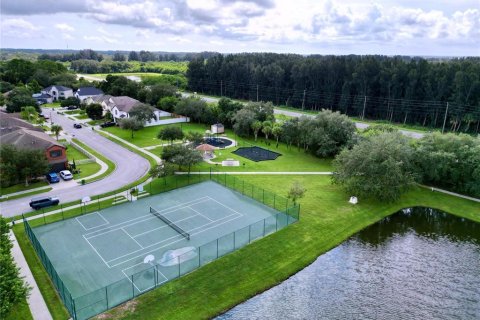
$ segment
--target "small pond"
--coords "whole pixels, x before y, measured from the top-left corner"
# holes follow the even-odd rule
[[[277,286],[241,304],[217,318],[222,320],[231,319],[463,319],[480,319],[480,224],[428,208],[414,208],[404,210],[386,218],[356,234],[341,245],[321,256],[308,267]]]

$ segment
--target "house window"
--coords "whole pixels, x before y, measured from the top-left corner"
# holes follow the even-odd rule
[[[53,158],[61,157],[62,155],[62,150],[53,150],[51,151],[50,152],[50,157]]]
[[[118,115],[118,110],[115,110],[115,115]]]

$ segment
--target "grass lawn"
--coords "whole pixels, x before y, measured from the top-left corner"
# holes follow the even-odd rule
[[[52,103],[43,104],[39,107],[44,108],[60,108],[61,106],[60,102],[54,102]]]
[[[255,162],[232,153],[236,148],[235,147],[222,150],[216,150],[215,153],[218,157],[212,160],[218,162],[228,159],[240,160],[241,167],[223,167],[220,165],[212,165],[205,162],[192,168],[193,171],[204,171],[208,170],[212,167],[222,171],[332,171],[331,159],[320,159],[294,147],[288,148],[284,143],[280,143],[278,148],[275,147],[275,142],[270,140],[268,147],[263,138],[259,138],[257,142],[252,139],[241,138],[233,134],[232,130],[226,130],[227,136],[238,141],[241,144],[245,142],[269,148],[273,151],[283,154],[274,161],[267,161]],[[163,126],[155,126],[153,127],[147,127],[135,132],[133,140],[131,137],[131,132],[117,127],[111,127],[104,130],[140,147],[151,146],[169,142],[157,139],[156,136]],[[195,131],[203,133],[210,128],[204,124],[190,123],[185,123],[181,125],[184,132]],[[159,147],[149,151],[160,156],[163,148]],[[180,127],[180,124],[167,125]]]
[[[87,163],[85,164],[76,164],[78,170],[79,168],[80,172],[81,173],[75,174],[74,175],[74,179],[78,181],[79,181],[84,178],[92,175],[96,173],[101,170],[101,168],[100,164],[96,163]]]
[[[25,299],[19,303],[15,304],[9,313],[3,320],[28,320],[33,319],[32,315],[31,313],[26,299]]]
[[[4,188],[0,188],[0,194],[2,195],[6,195],[12,193],[29,190],[31,189],[48,186],[48,183],[45,181],[38,181],[40,182],[29,183],[29,185],[25,187],[25,183],[22,183],[8,187]]]
[[[213,317],[229,309],[239,303],[277,284],[310,264],[320,255],[340,244],[353,234],[402,208],[421,205],[440,209],[480,222],[480,204],[434,192],[418,187],[403,196],[401,200],[394,203],[382,203],[372,200],[368,201],[360,199],[360,203],[354,206],[347,203],[349,196],[330,182],[330,178],[322,176],[243,176],[240,178],[283,195],[286,194],[293,180],[298,180],[308,189],[305,198],[300,201],[302,207],[300,222],[211,263],[181,278],[143,295],[136,299],[135,303],[123,305],[109,312],[105,317],[116,319],[204,319]]]
[[[74,115],[75,118],[79,120],[88,119],[89,119],[89,116],[86,114],[77,114],[79,115]]]
[[[69,162],[75,160],[88,159],[88,158],[85,154],[81,152],[72,145],[68,145],[67,153],[67,157]]]
[[[119,127],[112,127],[101,129],[113,134],[127,141],[140,147],[144,147],[158,145],[168,143],[168,141],[158,139],[157,135],[162,128],[169,126],[173,126],[182,127],[184,132],[185,133],[189,131],[195,131],[203,133],[210,128],[202,124],[190,123],[183,123],[181,124],[177,124],[165,125],[157,126],[145,127],[140,130],[134,132],[134,136],[132,139],[130,130],[125,130]]]
[[[30,192],[17,195],[6,198],[2,198],[1,197],[0,202],[12,200],[20,198],[29,197],[33,196],[34,195],[48,192],[52,190],[51,186],[43,189]]]
[[[76,109],[74,110],[70,110],[62,112],[65,114],[72,115],[80,114],[81,109],[80,111],[80,109]]]

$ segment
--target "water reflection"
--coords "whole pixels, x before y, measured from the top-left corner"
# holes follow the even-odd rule
[[[218,318],[225,319],[480,319],[480,224],[428,208],[413,208],[397,213],[363,230],[338,247],[321,256],[311,265],[281,284],[243,303]]]

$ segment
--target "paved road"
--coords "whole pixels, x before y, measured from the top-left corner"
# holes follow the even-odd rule
[[[74,121],[53,112],[51,114],[54,123],[61,125],[66,133],[73,136],[87,145],[105,156],[116,164],[116,170],[104,179],[85,185],[72,184],[65,188],[60,188],[40,195],[58,196],[61,203],[64,203],[80,199],[86,196],[90,197],[117,189],[124,185],[134,182],[145,174],[149,169],[149,162],[145,159],[134,153],[109,140],[87,127],[80,129],[73,129]],[[8,217],[31,211],[29,205],[30,197],[8,201],[0,203],[0,211],[3,216]],[[50,111],[44,111],[44,114],[50,115]],[[64,184],[63,180],[60,184]]]
[[[279,109],[275,108],[274,113],[277,114],[281,114],[293,117],[298,117],[305,116],[314,118],[316,116],[312,115],[294,111]],[[425,134],[407,130],[400,130],[401,133],[405,135],[413,138],[418,139],[422,138]],[[203,96],[201,94],[200,96],[203,100],[209,103],[214,103],[218,102],[219,98]],[[356,127],[359,129],[364,129],[370,126],[369,124],[355,121]],[[192,95],[192,93],[186,92],[182,92],[182,97],[188,97]]]

